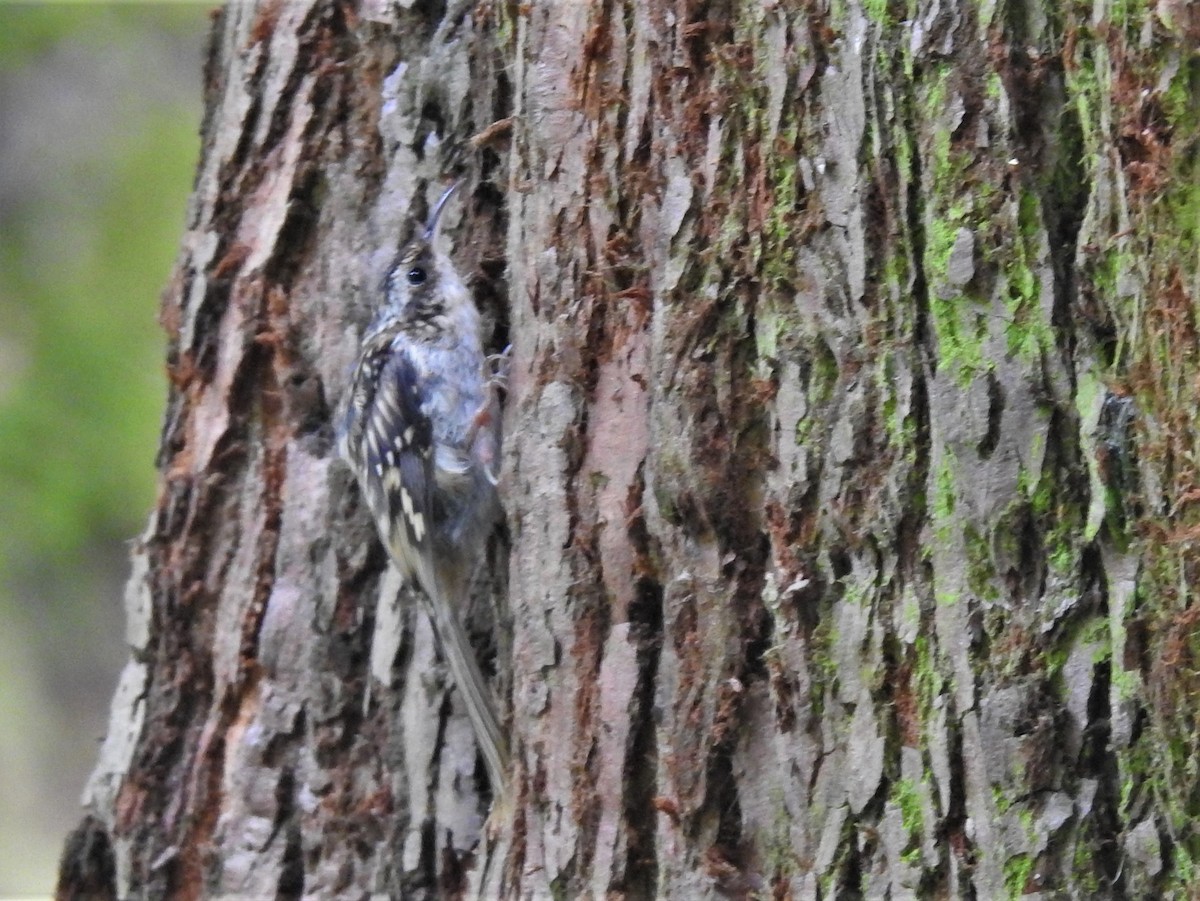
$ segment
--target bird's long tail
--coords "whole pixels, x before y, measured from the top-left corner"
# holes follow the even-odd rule
[[[479,666],[472,646],[458,616],[458,606],[450,602],[449,594],[458,586],[442,586],[443,598],[427,597],[427,608],[436,635],[457,689],[463,700],[488,772],[494,798],[499,800],[506,791],[506,777],[509,759],[508,746],[500,727],[499,718],[490,688]]]

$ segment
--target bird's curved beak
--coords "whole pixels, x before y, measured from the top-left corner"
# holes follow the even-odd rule
[[[428,220],[425,226],[424,237],[426,241],[432,242],[436,234],[438,223],[441,215],[451,197],[461,185],[462,181],[456,181],[447,189],[435,205],[429,216]]]

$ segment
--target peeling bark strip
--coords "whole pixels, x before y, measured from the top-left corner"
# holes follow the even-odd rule
[[[163,432],[160,500],[136,549],[127,600],[132,648],[80,826],[65,850],[59,897],[847,897],[1182,896],[1197,892],[1197,607],[1188,586],[1200,579],[1196,216],[1200,16],[1190,5],[708,2],[486,3],[236,3],[216,17],[208,67],[204,150],[179,265],[162,304],[172,385]],[[386,562],[348,474],[333,462],[331,417],[390,251],[445,175],[463,176],[470,190],[447,229],[499,348],[513,342],[503,485],[508,520],[470,619],[507,698],[516,763],[513,809],[496,812],[486,840],[470,728],[440,669],[429,630]]]

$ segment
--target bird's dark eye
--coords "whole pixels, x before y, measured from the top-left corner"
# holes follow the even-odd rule
[[[419,285],[425,282],[427,277],[425,269],[419,266],[415,266],[407,272],[407,280],[410,285]]]

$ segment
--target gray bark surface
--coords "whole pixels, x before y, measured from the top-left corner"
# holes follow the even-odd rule
[[[1190,588],[1197,571],[1195,256],[1199,17],[1187,6],[928,3],[560,3],[234,3],[216,19],[208,67],[204,150],[178,268],[162,304],[172,385],[163,432],[160,500],[136,549],[128,596],[131,653],[87,798],[88,816],[65,853],[60,898],[104,880],[117,897],[853,898],[1144,897],[1196,891],[1196,661]],[[467,200],[446,215],[460,270],[472,278],[497,350],[512,341],[503,479],[507,526],[494,538],[470,623],[509,717],[514,801],[490,819],[470,729],[422,620],[382,552],[348,473],[333,458],[331,421],[390,250],[448,175],[465,178]]]

